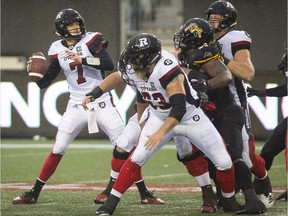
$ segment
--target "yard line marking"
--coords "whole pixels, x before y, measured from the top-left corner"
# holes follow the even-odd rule
[[[3,144],[3,143],[0,145],[1,149],[25,149],[34,148],[32,149],[39,148],[37,149],[51,148],[54,144],[15,144]],[[112,149],[114,148],[113,145],[109,144],[72,144],[68,147],[71,149]],[[165,145],[162,149],[176,150],[176,146],[174,145]],[[261,150],[262,148],[262,146],[255,146],[256,150]]]
[[[53,184],[47,185],[42,189],[45,190],[50,190],[71,191],[102,191],[105,186],[105,184],[86,184],[88,183],[78,184],[71,183],[69,184],[60,183],[58,184]],[[182,193],[201,192],[201,188],[196,186],[191,185],[191,186],[187,185],[167,184],[153,184],[148,186],[151,190],[155,190],[158,192],[165,192],[169,193],[173,192]],[[29,190],[34,185],[27,183],[1,183],[1,190]],[[273,192],[275,193],[279,193],[286,189],[285,187],[273,187]],[[138,191],[137,187],[133,186],[128,189],[128,191],[133,192],[138,192]]]
[[[188,173],[179,173],[177,174],[167,174],[161,175],[149,176],[145,176],[145,179],[152,179],[152,180],[161,178],[174,177],[187,176],[185,175],[190,176]],[[104,180],[87,181],[83,182],[81,181],[76,183],[79,184],[85,184],[90,183],[88,184],[97,183],[106,183],[107,181],[107,179],[102,179]]]

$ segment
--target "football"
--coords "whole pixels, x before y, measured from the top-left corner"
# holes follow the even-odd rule
[[[44,75],[47,69],[47,61],[43,53],[39,52],[35,53],[30,58],[31,62],[29,66],[28,67],[28,73],[32,81],[36,82],[40,80]]]

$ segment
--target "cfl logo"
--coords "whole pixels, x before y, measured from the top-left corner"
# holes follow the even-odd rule
[[[149,45],[147,38],[140,38],[139,41],[139,47],[144,47],[148,45]]]

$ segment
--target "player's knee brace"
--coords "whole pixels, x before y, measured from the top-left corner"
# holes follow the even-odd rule
[[[117,151],[116,147],[117,148],[116,146],[113,151],[113,155],[115,159],[126,160],[130,155],[130,153],[126,152],[121,152]]]
[[[193,154],[187,157],[181,159],[177,153],[177,156],[178,160],[184,164],[186,168],[190,175],[194,176],[194,177],[202,175],[207,172],[208,172],[208,163],[202,152],[198,151]]]

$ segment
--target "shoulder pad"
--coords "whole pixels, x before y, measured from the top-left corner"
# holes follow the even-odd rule
[[[220,57],[219,51],[217,47],[213,45],[207,45],[198,48],[193,51],[188,57],[187,64],[188,62],[189,66],[195,66],[199,67],[204,64],[212,60],[219,59]]]

